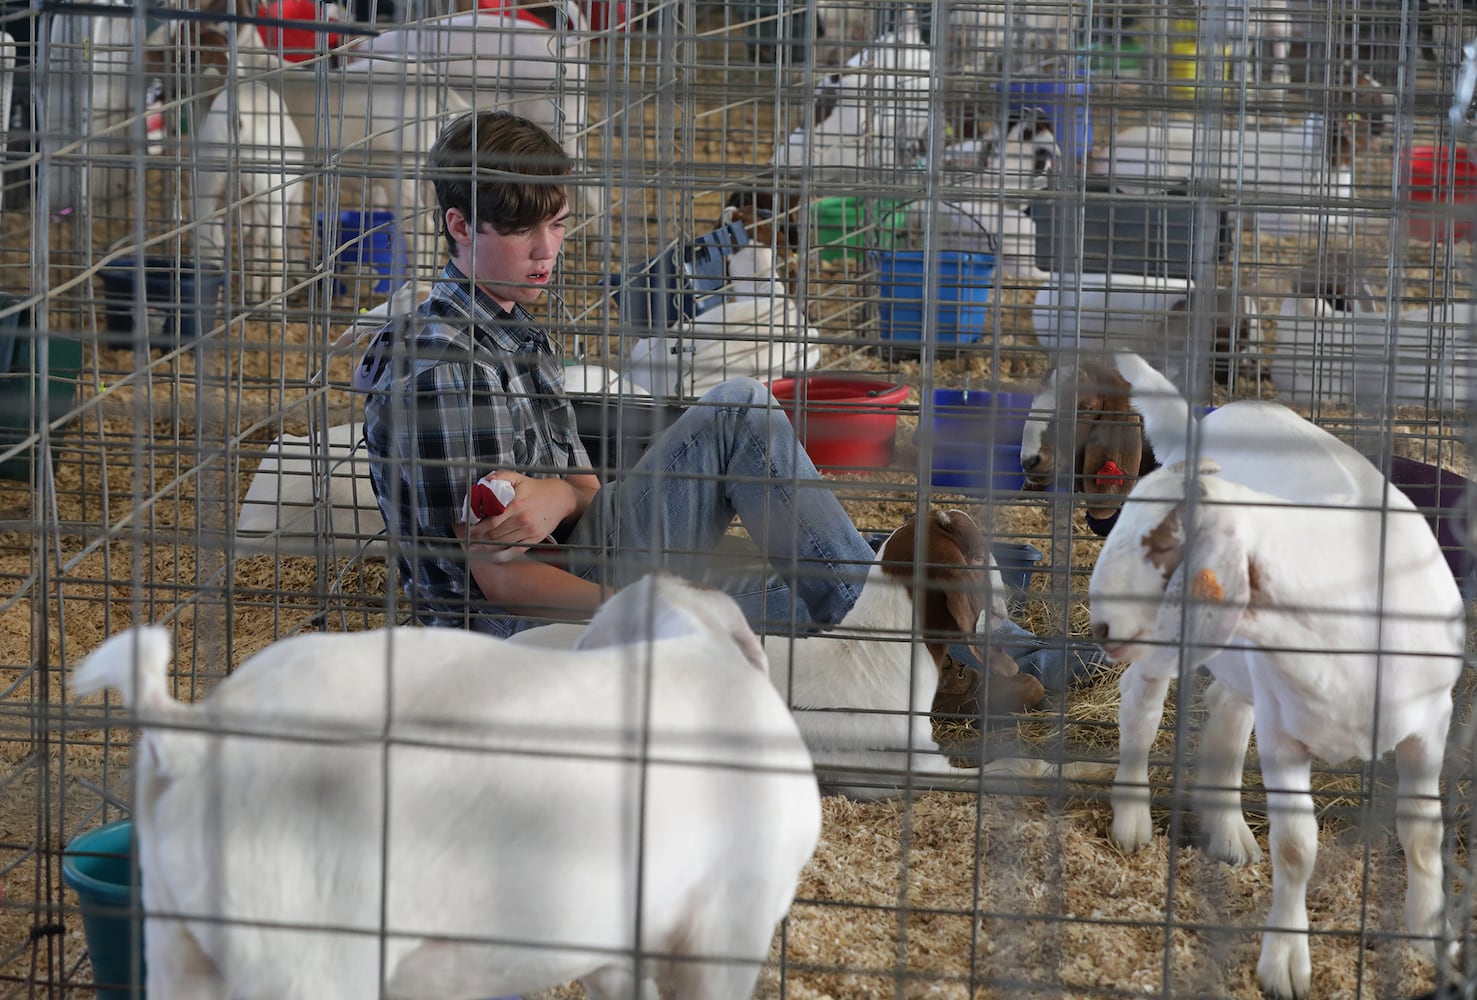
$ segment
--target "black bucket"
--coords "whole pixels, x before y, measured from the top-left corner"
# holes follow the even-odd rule
[[[170,349],[193,342],[211,331],[219,318],[225,272],[206,265],[197,268],[170,258],[145,258],[140,272],[137,258],[124,258],[101,271],[104,293],[105,329],[99,338],[100,342],[111,347],[130,348],[136,344],[135,326],[141,298],[148,328],[147,341],[150,348]]]

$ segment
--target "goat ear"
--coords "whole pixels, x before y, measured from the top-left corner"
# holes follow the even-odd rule
[[[1185,650],[1184,670],[1198,666],[1228,646],[1250,602],[1249,556],[1233,525],[1228,511],[1201,506],[1196,513],[1197,526],[1184,548],[1185,556],[1169,581],[1158,613],[1155,630],[1168,644],[1164,654],[1174,656],[1181,647]]]
[[[600,607],[572,648],[585,651],[636,644],[711,632],[728,636],[753,666],[767,674],[768,660],[761,644],[732,598],[720,591],[664,574],[651,574],[620,590]]]
[[[974,521],[965,511],[957,509],[949,509],[938,514],[938,524],[949,539],[956,545],[966,562],[972,565],[983,565],[989,560],[989,550],[983,534]]]
[[[946,609],[957,630],[965,634],[978,636],[978,626],[981,621],[989,622],[989,582],[983,569],[939,571],[935,577],[936,585],[943,590]],[[999,676],[1011,676],[1019,672],[1019,666],[1007,655],[987,651],[983,643],[977,639],[971,644],[980,658],[987,663],[991,672]]]
[[[197,48],[198,65],[202,68],[212,68],[224,72],[230,69],[230,38],[224,29],[216,25],[207,24],[200,27],[198,35]]]

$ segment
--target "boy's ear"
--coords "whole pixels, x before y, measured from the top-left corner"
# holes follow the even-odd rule
[[[475,226],[461,210],[455,207],[446,209],[445,216],[445,228],[452,240],[460,247],[465,248],[471,245],[475,236]]]

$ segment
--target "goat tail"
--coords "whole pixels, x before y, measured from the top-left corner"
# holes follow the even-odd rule
[[[1115,360],[1118,371],[1131,386],[1133,406],[1143,418],[1144,432],[1162,465],[1181,459],[1187,452],[1191,429],[1189,405],[1177,386],[1137,354],[1122,351],[1117,353]]]
[[[165,713],[182,708],[167,692],[168,667],[174,656],[169,630],[159,626],[143,626],[112,636],[90,654],[73,674],[72,683],[77,695],[86,695],[107,689],[118,691],[126,707],[152,714]]]
[[[135,749],[135,816],[146,811],[144,803],[154,798],[159,781],[167,781],[199,766],[198,755],[171,751],[175,744],[171,722],[181,723],[194,709],[174,699],[168,691],[168,668],[174,657],[170,631],[160,626],[141,626],[112,636],[87,656],[71,678],[74,689],[79,696],[115,689],[142,728]],[[150,729],[160,722],[166,725]]]

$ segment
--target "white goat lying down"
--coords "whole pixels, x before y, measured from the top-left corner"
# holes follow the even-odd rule
[[[1256,972],[1263,990],[1278,997],[1307,997],[1311,979],[1306,894],[1317,851],[1317,827],[1310,787],[1310,760],[1370,759],[1393,749],[1399,776],[1397,831],[1407,859],[1406,923],[1412,934],[1429,940],[1444,933],[1439,777],[1464,646],[1463,603],[1428,523],[1402,493],[1380,482],[1318,499],[1288,491],[1280,496],[1238,485],[1207,460],[1189,482],[1184,462],[1167,466],[1138,481],[1100,555],[1089,584],[1093,634],[1112,658],[1133,662],[1120,681],[1120,765],[1113,793],[1113,839],[1131,852],[1153,836],[1147,788],[1148,757],[1170,681],[1204,662],[1216,677],[1204,739],[1208,750],[1235,762],[1217,781],[1233,777],[1238,790],[1245,735],[1236,716],[1253,712],[1269,816],[1274,894]],[[1248,831],[1212,849],[1237,861],[1255,847]],[[1271,444],[1262,442],[1267,476],[1291,472]],[[1232,793],[1204,793],[1220,800],[1222,836],[1230,829]],[[1259,647],[1243,656],[1223,648],[1235,638]]]
[[[933,738],[930,711],[938,694],[948,643],[962,633],[983,646],[983,635],[1006,620],[1005,588],[982,533],[963,510],[936,510],[895,530],[883,544],[855,606],[831,631],[809,636],[768,635],[763,638],[772,682],[793,709],[818,766],[877,770],[865,786],[846,786],[847,793],[861,799],[895,796],[903,772],[971,777],[977,772],[952,767]],[[1022,672],[1007,654],[991,646],[988,657],[991,712],[1010,712],[1032,707],[1045,696],[1038,679]],[[578,626],[555,624],[516,634],[512,642],[566,649],[578,633]],[[917,621],[923,624],[922,642],[909,641]],[[919,563],[916,550],[920,520],[925,529]]]
[[[657,984],[686,999],[725,1000],[749,996],[821,830],[819,797],[811,762],[792,717],[767,680],[765,655],[731,598],[664,577],[647,577],[602,606],[573,651],[539,653],[468,631],[405,628],[363,633],[305,635],[279,642],[251,658],[196,707],[177,703],[166,695],[169,634],[147,627],[113,637],[88,658],[74,680],[80,693],[117,688],[143,725],[135,755],[135,830],[141,864],[149,996],[282,1000],[481,998],[540,989],[579,977],[595,999],[637,996],[657,1000]]]

